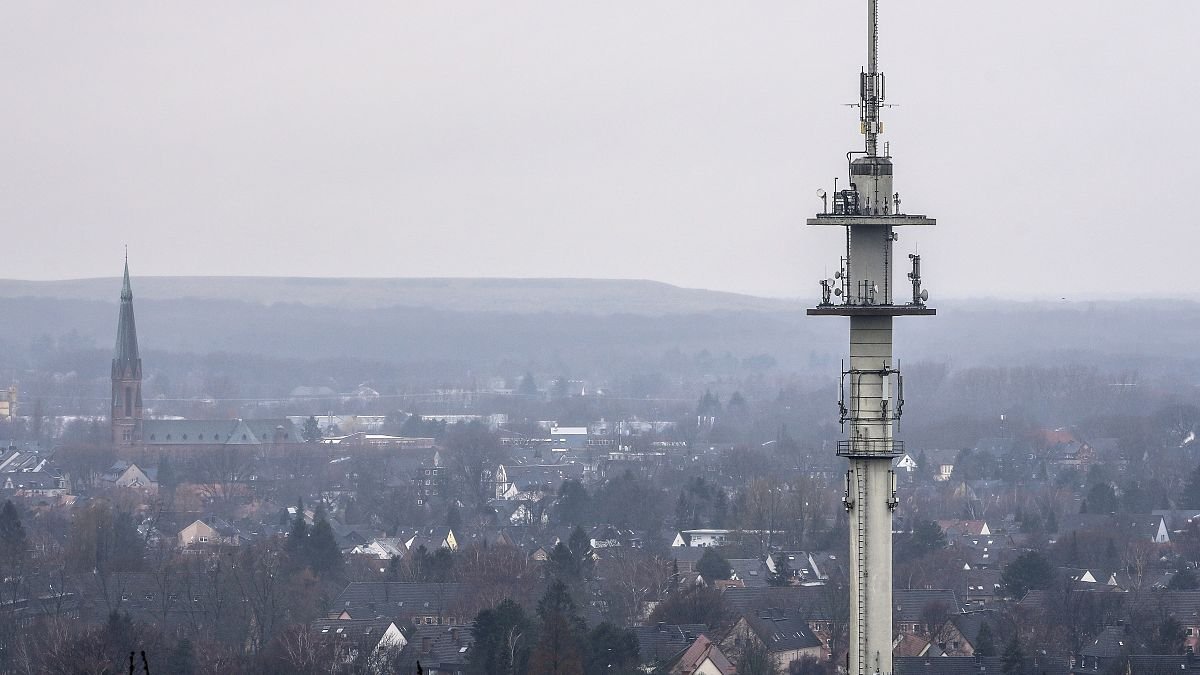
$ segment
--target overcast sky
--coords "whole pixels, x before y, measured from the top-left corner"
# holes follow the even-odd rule
[[[842,236],[802,225],[821,206],[815,191],[845,172],[844,152],[862,147],[852,102],[865,55],[865,0],[599,3],[506,0],[486,2],[295,3],[11,2],[0,4],[0,215],[5,244],[0,278],[50,279],[116,275],[127,242],[135,275],[538,276],[645,278],[689,286],[784,296],[818,296],[817,279],[836,268]],[[1072,297],[1195,296],[1200,291],[1197,140],[1200,1],[1139,2],[1108,0],[881,0],[881,63],[893,107],[884,116],[905,210],[938,217],[938,228],[901,233],[899,253],[919,246],[932,296]]]

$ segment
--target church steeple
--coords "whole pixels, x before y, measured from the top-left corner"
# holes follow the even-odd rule
[[[113,442],[115,447],[130,447],[140,442],[143,403],[141,389],[142,369],[137,340],[128,263],[126,254],[119,318],[111,376],[112,384],[111,417]]]

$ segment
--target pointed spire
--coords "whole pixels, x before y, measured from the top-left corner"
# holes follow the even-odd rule
[[[127,253],[126,252],[118,328],[114,356],[114,372],[140,373],[140,361],[132,301],[133,297],[130,279]]]
[[[128,259],[128,250],[126,246],[125,256],[123,285],[122,287],[121,298],[122,302],[128,302],[132,301],[132,293],[130,281]]]

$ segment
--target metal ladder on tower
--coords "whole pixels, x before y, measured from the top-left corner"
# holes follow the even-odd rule
[[[855,509],[857,549],[856,554],[857,561],[856,592],[858,635],[856,647],[858,653],[859,675],[866,675],[868,657],[866,646],[867,620],[866,621],[867,569],[866,542],[867,516],[867,481],[866,470],[868,462],[858,458],[855,462]]]

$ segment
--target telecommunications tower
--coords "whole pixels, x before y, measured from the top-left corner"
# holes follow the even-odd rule
[[[900,212],[900,195],[893,190],[893,165],[886,144],[881,150],[878,139],[884,128],[879,115],[884,106],[885,84],[877,65],[878,29],[877,0],[868,0],[868,61],[860,77],[860,129],[865,138],[865,150],[848,152],[848,186],[839,190],[835,182],[831,210],[826,192],[817,192],[824,204],[822,213],[806,221],[809,225],[845,227],[846,250],[834,279],[821,280],[822,297],[819,306],[808,310],[809,315],[850,317],[850,354],[848,364],[843,362],[839,400],[840,420],[849,437],[838,442],[838,455],[848,458],[844,502],[850,520],[850,614],[849,671],[851,675],[892,675],[892,512],[898,504],[892,461],[903,453],[903,443],[893,438],[893,425],[903,411],[903,382],[892,352],[892,317],[932,315],[936,312],[925,305],[929,293],[921,288],[920,255],[909,254],[911,297],[895,302],[893,247],[899,226],[935,225],[934,219]]]

